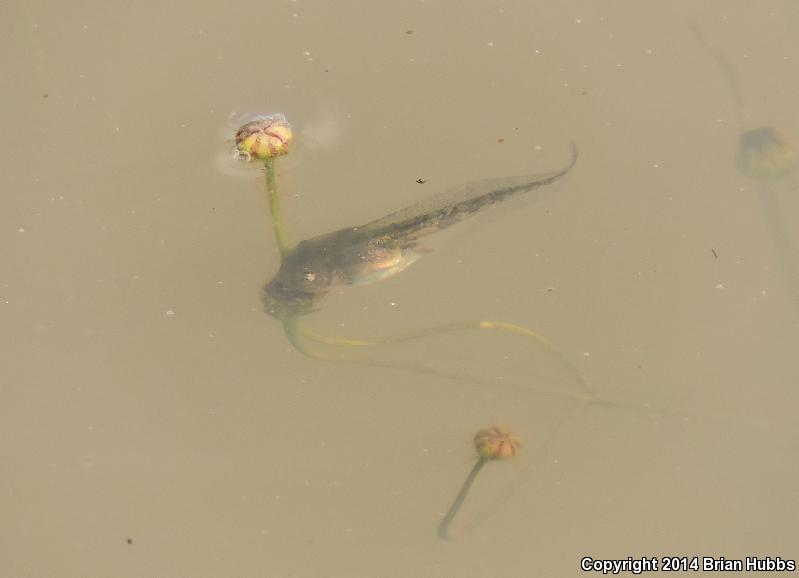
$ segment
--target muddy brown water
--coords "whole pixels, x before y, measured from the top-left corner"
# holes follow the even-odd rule
[[[277,577],[578,576],[580,559],[649,556],[799,556],[797,432],[799,312],[785,284],[755,184],[735,170],[739,113],[716,63],[691,30],[694,26],[734,66],[753,126],[774,126],[796,139],[796,6],[788,2],[559,3],[501,2],[324,2],[300,0],[241,5],[232,3],[10,2],[3,5],[3,97],[0,331],[0,564],[6,577]],[[577,166],[541,198],[512,200],[431,244],[431,253],[392,279],[331,294],[307,323],[328,333],[354,336],[387,334],[458,320],[486,319],[523,324],[548,337],[575,365],[598,394],[651,409],[627,410],[527,392],[525,383],[574,391],[575,385],[550,356],[513,337],[467,333],[439,336],[376,353],[384,359],[460,373],[465,379],[311,360],[292,349],[278,322],[265,313],[258,294],[280,265],[264,199],[263,173],[228,167],[225,160],[238,114],[284,112],[294,126],[294,148],[276,163],[288,231],[294,241],[372,220],[464,182],[555,170],[568,159],[570,139],[581,149]],[[437,539],[436,527],[475,460],[470,440],[477,430],[495,423],[514,429],[525,443],[517,460],[486,464],[452,527],[449,543]],[[797,191],[779,189],[786,230],[797,243]]]

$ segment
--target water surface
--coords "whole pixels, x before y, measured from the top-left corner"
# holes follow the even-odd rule
[[[4,272],[0,284],[3,361],[0,372],[0,451],[5,467],[0,486],[0,553],[7,576],[364,576],[577,576],[580,557],[647,555],[797,556],[797,393],[799,324],[753,184],[734,167],[740,127],[723,75],[691,29],[696,26],[735,68],[752,117],[799,139],[795,107],[796,6],[789,2],[644,5],[638,3],[406,2],[373,4],[300,0],[253,5],[12,2],[4,5],[2,186],[7,200],[0,219]],[[551,170],[562,165],[572,138],[582,151],[576,168],[540,202],[513,201],[455,232],[411,268],[390,280],[331,295],[310,321],[321,330],[355,336],[388,333],[462,319],[494,319],[530,326],[552,339],[600,394],[652,406],[652,412],[589,407],[516,389],[519,383],[574,388],[551,358],[511,338],[462,333],[411,344],[387,355],[479,378],[488,385],[380,368],[320,363],[297,353],[261,304],[259,290],[280,266],[257,170],[237,179],[214,160],[229,148],[231,114],[284,112],[295,126],[296,148],[277,163],[287,222],[294,241],[374,219],[464,182]],[[445,544],[434,531],[474,459],[470,441],[476,430],[497,423],[513,428],[525,442],[518,460],[486,465]],[[797,199],[786,194],[783,219],[796,231]]]

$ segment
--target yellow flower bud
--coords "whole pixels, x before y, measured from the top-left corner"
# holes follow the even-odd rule
[[[292,139],[292,130],[284,115],[280,114],[275,114],[267,116],[262,116],[245,124],[237,131],[235,139],[236,147],[240,154],[248,159],[257,159],[261,160],[287,154],[288,146]]]
[[[514,458],[521,447],[521,442],[517,435],[507,429],[497,426],[478,431],[474,438],[474,446],[480,458],[488,460],[500,460]]]

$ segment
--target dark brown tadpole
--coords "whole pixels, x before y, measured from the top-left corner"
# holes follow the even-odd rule
[[[475,215],[488,207],[553,183],[568,174],[576,162],[578,154],[576,146],[572,143],[572,156],[567,165],[554,173],[488,180],[464,186],[451,192],[414,205],[363,225],[350,227],[302,241],[294,247],[283,249],[280,270],[264,289],[264,299],[267,312],[281,319],[305,314],[317,309],[319,301],[334,288],[349,285],[361,285],[384,279],[403,271],[426,252],[418,247],[421,240]]]
[[[370,364],[370,360],[361,358],[352,359],[322,351],[318,347],[366,347],[406,341],[436,335],[475,330],[519,336],[546,350],[558,360],[580,387],[580,392],[559,392],[555,394],[583,401],[589,397],[590,390],[575,367],[547,339],[530,329],[510,323],[478,320],[443,324],[389,337],[351,338],[318,333],[306,327],[302,321],[304,316],[319,309],[321,301],[332,290],[345,286],[371,283],[398,274],[430,250],[418,245],[421,240],[474,215],[486,208],[517,195],[524,194],[553,183],[568,174],[577,161],[578,152],[573,142],[571,159],[564,167],[552,173],[488,180],[470,184],[360,226],[350,227],[304,240],[292,246],[285,230],[276,180],[275,162],[277,157],[287,154],[293,137],[291,127],[282,113],[254,117],[239,128],[235,138],[237,158],[245,162],[260,161],[264,162],[268,204],[280,258],[280,269],[263,289],[262,298],[267,312],[282,322],[286,335],[297,350],[310,357],[330,361]],[[426,367],[402,365],[398,367],[425,373],[441,373]]]
[[[526,194],[554,183],[569,173],[577,161],[577,147],[572,143],[571,158],[566,165],[552,173],[486,180],[466,185],[395,212],[364,225],[350,227],[304,240],[292,247],[287,242],[270,157],[266,159],[269,204],[281,259],[279,270],[263,289],[262,296],[266,312],[281,321],[288,338],[299,351],[311,357],[331,361],[370,364],[366,359],[348,359],[341,355],[320,351],[319,347],[365,347],[402,342],[435,335],[474,330],[518,336],[547,351],[563,366],[582,391],[561,394],[580,400],[585,399],[591,390],[572,363],[543,336],[528,328],[506,322],[479,320],[443,324],[393,336],[365,338],[350,338],[318,333],[306,327],[302,320],[308,314],[318,310],[326,295],[345,286],[369,284],[395,275],[431,251],[419,245],[421,240],[471,217],[489,207],[518,195]],[[248,134],[252,148],[269,150],[264,144]],[[429,368],[413,367],[418,372],[429,372]],[[278,139],[275,144],[282,146],[283,142]]]

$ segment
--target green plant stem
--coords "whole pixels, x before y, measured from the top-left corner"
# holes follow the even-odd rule
[[[447,513],[439,524],[437,531],[438,537],[444,540],[449,539],[448,531],[451,523],[464,502],[467,495],[479,472],[488,460],[487,458],[480,456],[461,487],[459,492],[449,509]]]
[[[265,168],[268,202],[279,251],[282,258],[288,251],[289,247],[288,242],[284,228],[281,208],[277,191],[275,171],[273,158],[266,158],[264,164]]]
[[[468,321],[443,324],[410,332],[392,336],[356,339],[331,335],[324,335],[306,328],[299,329],[300,333],[315,341],[329,345],[348,346],[372,346],[403,342],[434,335],[460,331],[477,330],[492,331],[521,336],[542,347],[555,357],[576,381],[583,394],[590,396],[593,392],[576,367],[548,340],[537,332],[522,326],[508,323],[491,321]]]

